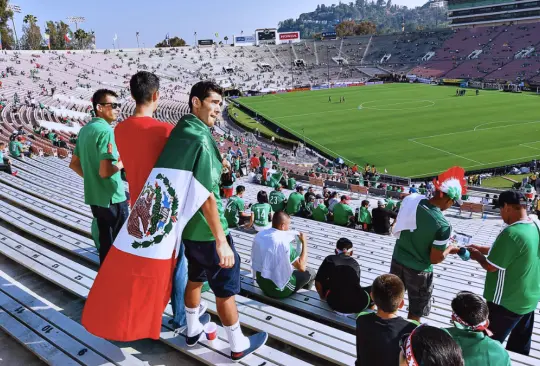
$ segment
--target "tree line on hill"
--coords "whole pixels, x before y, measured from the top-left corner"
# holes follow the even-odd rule
[[[287,19],[279,22],[279,32],[300,31],[302,38],[319,38],[322,32],[336,31],[338,37],[369,34],[385,34],[406,31],[429,30],[448,26],[446,8],[434,7],[428,2],[424,6],[413,8],[392,4],[392,0],[371,0],[358,0],[354,2],[334,4],[329,6],[320,3],[314,11],[302,14],[296,19]]]

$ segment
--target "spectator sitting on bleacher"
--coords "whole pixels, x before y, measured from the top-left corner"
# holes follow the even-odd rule
[[[285,209],[287,201],[285,196],[282,191],[283,185],[281,181],[276,184],[275,189],[274,191],[270,192],[269,198],[269,202],[271,206],[273,211],[276,212],[282,211]]]
[[[401,349],[399,366],[415,366],[419,365],[424,366],[465,366],[460,347],[446,331],[429,325],[421,325],[415,329],[408,335],[404,335],[400,341],[400,347]]]
[[[329,212],[328,208],[324,204],[324,200],[322,196],[320,195],[316,195],[314,204],[313,205],[314,209],[312,211],[312,219],[319,222],[327,222],[328,218]]]
[[[333,212],[333,216],[334,224],[354,228],[355,226],[355,217],[354,212],[350,206],[350,197],[343,195],[340,202],[334,205]]]
[[[225,209],[225,213],[224,215],[227,221],[230,228],[233,228],[245,225],[247,221],[251,218],[251,214],[245,212],[245,204],[243,198],[242,198],[245,191],[245,187],[239,184],[236,188],[236,194],[229,199]]]
[[[365,310],[370,304],[370,287],[362,288],[360,284],[360,278],[361,272],[359,264],[353,257],[353,244],[348,238],[341,238],[336,242],[335,254],[326,257],[320,267],[315,278],[315,284],[317,292],[322,300],[326,300],[331,309],[341,314],[357,314]]]
[[[490,201],[490,195],[488,194],[486,194],[485,197],[482,198],[481,203],[484,205],[489,205]]]
[[[305,205],[305,199],[303,194],[304,188],[300,185],[296,187],[296,192],[291,193],[287,201],[286,211],[288,215],[294,216],[299,215]]]
[[[260,190],[257,195],[257,203],[251,206],[251,222],[256,231],[259,232],[270,228],[269,219],[271,222],[273,213],[272,206],[268,202],[268,196],[266,191]]]
[[[11,162],[8,158],[4,156],[5,144],[4,142],[0,141],[0,171],[3,171],[16,177],[17,173],[12,171]]]
[[[369,213],[369,208],[370,204],[368,200],[362,200],[361,205],[358,216],[358,221],[364,231],[371,231],[372,227],[372,219],[370,211]]]
[[[304,198],[306,202],[309,202],[309,197],[311,196],[315,197],[315,195],[314,188],[310,186],[308,189],[309,190],[305,193]]]
[[[383,200],[378,200],[378,207],[373,209],[371,214],[372,216],[372,222],[373,228],[375,233],[382,235],[389,235],[391,231],[391,227],[394,225],[397,214],[385,208],[386,204]],[[390,219],[394,219],[392,223],[390,223]]]
[[[254,238],[251,255],[252,267],[257,283],[265,295],[275,298],[286,298],[302,288],[310,289],[313,284],[313,271],[307,268],[307,242],[304,234],[300,233],[299,238],[302,245],[300,256],[295,246],[295,233],[289,231],[290,222],[291,220],[288,214],[282,211],[275,214],[272,221],[272,228],[259,232]]]
[[[20,136],[16,137],[13,134],[10,138],[9,147],[9,154],[15,158],[24,158],[25,155],[27,155],[24,148],[23,144],[21,142],[22,138]]]
[[[409,190],[409,193],[417,193],[418,191],[416,187],[414,186],[416,185],[412,185]]]
[[[330,193],[328,200],[328,208],[330,212],[333,212],[335,205],[339,203],[338,197],[338,193],[334,191],[335,192]]]
[[[356,337],[357,357],[356,366],[387,365],[397,365],[400,357],[400,339],[406,334],[410,333],[418,326],[417,322],[405,319],[398,315],[398,310],[404,307],[405,288],[403,282],[397,276],[390,274],[385,274],[377,277],[373,282],[370,295],[377,308],[377,312],[362,312],[356,319]]]
[[[445,328],[461,348],[464,360],[467,366],[482,366],[486,365],[495,366],[511,366],[510,358],[507,352],[500,343],[490,338],[491,333],[488,329],[489,323],[489,310],[486,301],[480,296],[471,292],[465,291],[461,291],[452,301],[452,322],[455,327]]]

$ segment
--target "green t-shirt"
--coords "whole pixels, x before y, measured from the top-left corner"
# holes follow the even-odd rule
[[[229,227],[237,227],[239,223],[240,217],[240,213],[244,211],[245,207],[245,203],[244,203],[243,199],[235,195],[230,197],[225,209],[225,217],[227,221]]]
[[[505,228],[499,235],[493,244],[488,254],[487,261],[499,269],[495,272],[487,272],[484,293],[485,299],[499,305],[517,314],[523,315],[535,310],[540,297],[540,259],[539,244],[540,238],[537,226],[531,221],[519,221]]]
[[[256,272],[256,279],[257,283],[265,295],[274,298],[282,299],[287,297],[293,294],[296,286],[296,278],[292,274],[288,282],[282,290],[277,287],[272,280],[268,279],[262,277],[260,272]],[[290,248],[290,264],[294,263],[298,258],[298,254],[295,247],[291,243]]]
[[[263,203],[263,204],[258,203],[253,205],[252,204],[251,211],[253,212],[254,216],[254,224],[258,226],[262,226],[263,227],[268,225],[269,223],[269,215],[272,211],[272,209],[271,205],[267,203]]]
[[[453,327],[444,329],[444,330],[448,332],[460,347],[462,351],[463,358],[465,362],[465,366],[510,366],[511,364],[510,358],[508,352],[502,347],[501,343],[490,338],[482,332],[477,332]]]
[[[234,162],[234,167],[235,171],[239,171],[240,169],[240,160],[238,159],[237,158]]]
[[[401,231],[399,239],[397,239],[392,258],[402,265],[418,271],[432,272],[433,268],[430,258],[431,248],[443,251],[446,249],[452,232],[452,228],[439,208],[429,203],[428,199],[424,199],[419,202],[416,213],[416,219],[417,229],[412,232],[407,230]]]
[[[306,204],[305,203],[305,200],[304,195],[298,192],[294,192],[289,196],[287,204],[286,211],[289,215],[294,215],[298,213],[301,209],[302,205]]]
[[[262,168],[264,168],[265,167],[266,159],[264,156],[260,156],[259,160]]]
[[[352,209],[349,205],[341,203],[337,203],[333,208],[334,222],[337,225],[346,226],[349,222],[349,218],[350,216],[354,216],[354,213]]]
[[[252,150],[249,146],[247,149],[247,157],[250,158],[252,157]]]
[[[361,207],[360,210],[359,218],[359,222],[363,224],[371,224],[372,222],[372,218],[368,208],[364,207]]]
[[[393,211],[396,206],[396,202],[390,199],[388,199],[386,204],[385,208],[390,211]]]
[[[285,196],[282,191],[277,191],[275,190],[270,193],[269,198],[270,205],[272,206],[272,210],[275,212],[283,211],[285,209],[285,205],[284,200],[285,202]]]
[[[100,163],[103,160],[111,160],[113,164],[117,163],[119,158],[113,130],[106,120],[99,118],[94,118],[80,130],[78,139],[73,154],[80,159],[83,174],[85,203],[89,205],[93,205],[103,207],[109,207],[111,203],[114,204],[126,201],[125,188],[119,171],[108,178],[103,178],[99,175]]]
[[[169,167],[192,172],[195,179],[215,198],[220,222],[225,234],[229,233],[227,221],[224,216],[222,201],[219,195],[222,169],[222,157],[208,127],[191,113],[182,117],[176,126],[172,130],[164,149],[157,162],[155,167]],[[199,209],[188,222],[182,233],[182,239],[203,242],[215,241],[215,239],[201,209]]]
[[[313,211],[312,214],[312,218],[317,221],[322,222],[326,222],[327,220],[327,216],[329,211],[327,207],[323,204],[319,204]]]
[[[16,157],[20,157],[22,153],[23,149],[23,146],[21,142],[17,141],[10,141],[9,144],[9,151],[11,156]]]

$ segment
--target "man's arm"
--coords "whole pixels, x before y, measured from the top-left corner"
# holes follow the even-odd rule
[[[78,156],[76,155],[72,155],[72,158],[69,167],[72,170],[81,177],[83,178],[83,172],[80,160]]]
[[[302,272],[305,272],[307,267],[307,242],[305,237],[303,233],[299,233],[299,237],[302,244],[302,251],[300,256],[297,261],[294,262],[293,265],[296,269]]]
[[[213,194],[211,194],[201,207],[202,212],[216,241],[216,249],[220,261],[219,265],[223,268],[231,268],[234,266],[235,260],[234,254],[226,239],[225,233],[221,224],[217,207],[217,203]]]
[[[450,254],[457,254],[459,251],[459,247],[457,247],[453,245],[449,245],[444,251],[433,247],[431,249],[430,256],[430,260],[432,264],[438,264],[444,261],[445,258]]]
[[[489,263],[485,255],[477,249],[472,246],[467,248],[469,251],[472,259],[477,261],[486,271],[490,272],[494,272],[498,271],[498,268]]]
[[[117,164],[114,164],[112,160],[101,160],[100,163],[99,173],[100,177],[104,179],[109,178],[123,169],[123,164],[120,160]]]

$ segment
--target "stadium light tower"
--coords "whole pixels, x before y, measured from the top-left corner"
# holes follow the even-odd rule
[[[67,19],[68,23],[73,24],[75,24],[76,28],[77,31],[78,29],[78,24],[85,22],[85,17],[77,16],[68,16]]]
[[[21,13],[21,9],[20,6],[12,4],[9,4],[8,6],[8,10],[10,10],[14,13]],[[14,20],[14,14],[11,18],[13,27],[14,34],[16,39],[16,48],[19,49],[20,49],[20,47],[18,39],[15,25]]]

